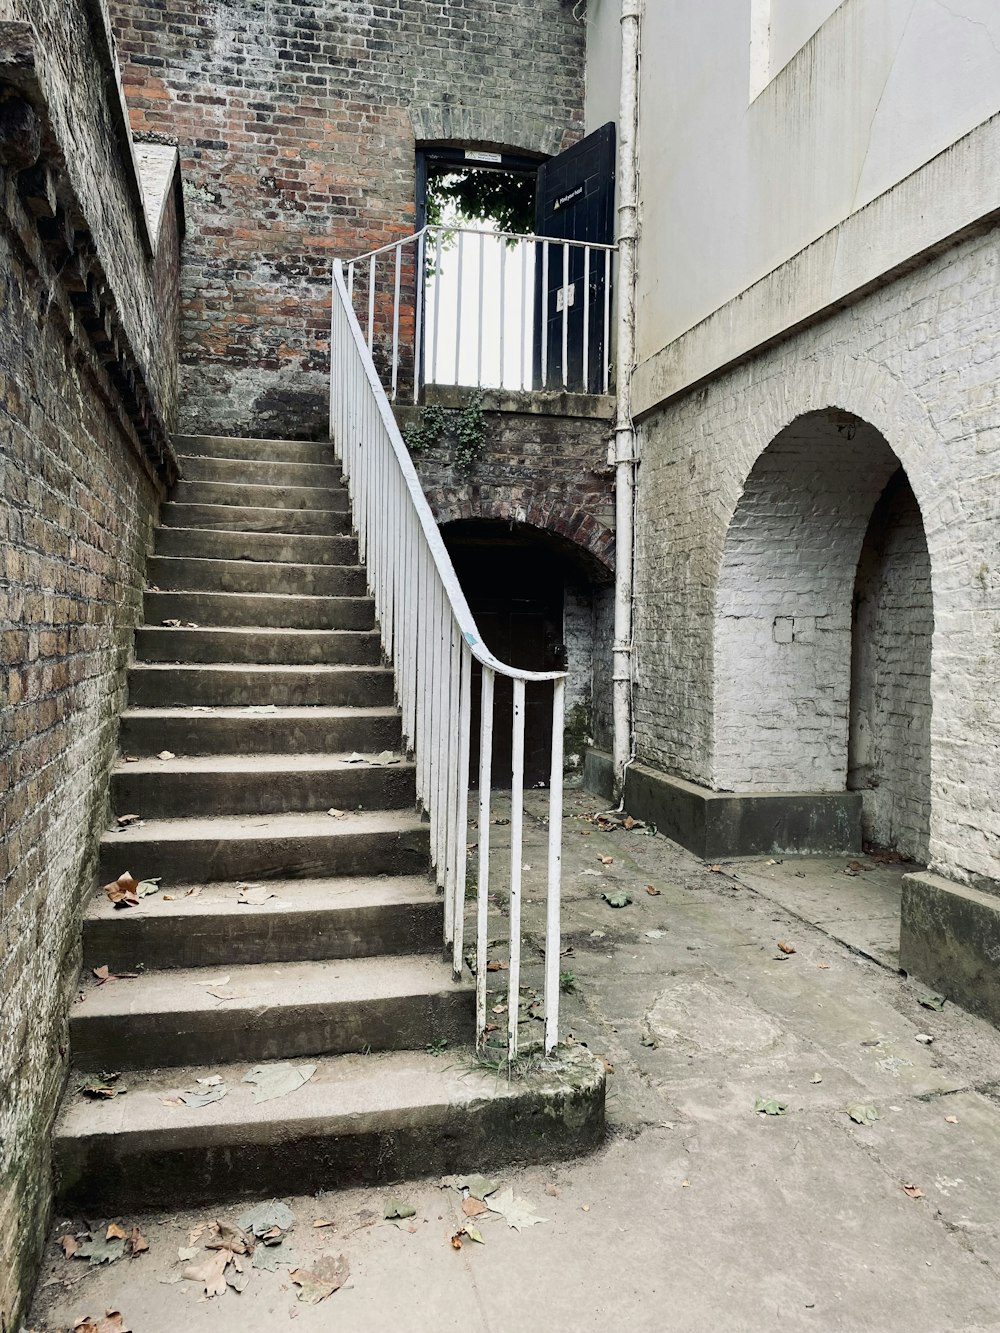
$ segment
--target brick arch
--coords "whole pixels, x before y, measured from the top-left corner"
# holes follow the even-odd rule
[[[552,156],[560,151],[566,138],[566,128],[546,118],[514,107],[503,109],[464,105],[439,104],[435,106],[410,109],[410,118],[415,141],[419,144],[452,143],[472,145]]]
[[[425,487],[426,497],[439,526],[460,520],[483,519],[527,526],[563,539],[578,550],[592,580],[598,583],[609,583],[614,577],[615,533],[586,509],[558,499],[530,495],[514,496],[509,489],[472,485],[467,487]]]

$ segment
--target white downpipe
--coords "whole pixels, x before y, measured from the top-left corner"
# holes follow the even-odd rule
[[[619,198],[617,312],[617,410],[611,461],[616,467],[616,573],[613,672],[613,750],[615,798],[622,799],[626,768],[632,757],[632,671],[635,476],[637,461],[635,432],[632,417],[632,377],[635,361],[635,285],[638,232],[638,124],[641,20],[643,0],[622,0],[622,54],[619,122]]]

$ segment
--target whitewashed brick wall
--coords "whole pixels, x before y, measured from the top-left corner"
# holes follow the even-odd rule
[[[729,575],[719,584],[728,531],[758,457],[786,427],[806,413],[839,409],[866,420],[883,436],[902,464],[921,510],[930,559],[934,597],[931,751],[930,861],[942,873],[989,888],[1000,886],[1000,708],[1000,246],[996,230],[960,243],[923,266],[651,415],[642,425],[638,515],[636,714],[638,755],[647,762],[710,787],[738,776],[736,747],[748,751],[762,733],[755,714],[770,707],[777,693],[771,663],[779,643],[755,664],[747,663],[746,727],[742,732],[726,719],[733,687],[715,651],[721,642],[732,661],[731,627],[718,628],[717,605],[728,612],[737,606]],[[855,485],[873,500],[886,480],[884,455],[864,457],[841,453],[847,491]],[[770,773],[782,789],[801,788],[807,775],[800,755],[792,773],[771,762]],[[837,558],[846,563],[848,542],[859,552],[863,528],[851,527]],[[816,719],[844,686],[826,681],[827,702],[816,700]],[[805,716],[795,722],[804,738]]]
[[[855,593],[856,604],[852,690],[849,787],[862,790],[864,838],[881,846],[891,846],[920,862],[927,859],[930,806],[931,647],[933,624],[930,565],[918,505],[902,473],[897,473],[876,507],[862,551]]]

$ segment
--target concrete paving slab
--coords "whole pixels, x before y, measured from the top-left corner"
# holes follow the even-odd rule
[[[920,1007],[923,989],[873,961],[794,909],[744,882],[711,871],[665,839],[593,825],[594,798],[570,790],[566,801],[563,969],[574,978],[562,1001],[562,1032],[608,1062],[608,1138],[602,1150],[585,1159],[510,1173],[503,1178],[548,1221],[518,1234],[496,1219],[482,1224],[485,1245],[450,1246],[462,1216],[458,1199],[425,1180],[395,1184],[390,1192],[415,1204],[414,1231],[383,1223],[384,1189],[290,1199],[300,1220],[293,1235],[295,1260],[306,1266],[322,1253],[347,1253],[353,1274],[347,1287],[313,1309],[297,1302],[288,1274],[254,1274],[248,1291],[205,1303],[191,1282],[163,1283],[190,1227],[214,1214],[159,1214],[140,1219],[152,1242],[149,1256],[91,1272],[61,1256],[54,1231],[33,1317],[39,1330],[68,1326],[72,1315],[119,1305],[136,1333],[159,1333],[176,1325],[216,1333],[264,1333],[293,1321],[296,1327],[401,1328],[410,1333],[573,1333],[621,1328],[640,1333],[759,1333],[766,1329],[862,1333],[1000,1333],[999,1207],[1000,1109],[993,1097],[1000,1074],[1000,1033],[949,1003],[939,1012]],[[545,792],[529,794],[524,846],[524,987],[540,986],[544,942]],[[488,931],[502,958],[507,925],[502,899],[493,898]],[[881,1118],[868,1128],[852,1123],[845,1108],[863,1100],[876,1105]],[[782,1116],[756,1116],[754,1098],[768,1093],[789,1103]],[[615,911],[599,895],[610,886],[627,889],[634,903]],[[504,1003],[502,974],[490,974],[491,1003]],[[510,836],[503,824],[490,828],[495,845]],[[312,1229],[317,1216],[333,1217],[333,1228]],[[922,1199],[904,1194],[907,1182],[922,1187]],[[782,939],[797,951],[778,961]]]

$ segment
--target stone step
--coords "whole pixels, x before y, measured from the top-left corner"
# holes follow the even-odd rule
[[[194,816],[209,810],[216,814],[327,812],[331,807],[347,811],[415,808],[415,765],[399,760],[389,763],[370,755],[365,762],[349,762],[346,754],[285,754],[238,756],[178,756],[168,760],[153,758],[118,763],[111,776],[111,795],[114,810],[165,819]],[[344,828],[349,827],[353,814],[344,815]]]
[[[250,889],[265,889],[275,895],[257,906],[238,902],[242,886],[231,882],[208,886],[188,896],[185,886],[164,890],[177,895],[169,901],[158,895],[141,899],[138,907],[117,911],[103,892],[96,894],[86,910],[83,929],[84,971],[106,965],[114,972],[133,970],[139,962],[147,969],[211,967],[389,955],[431,953],[440,950],[443,933],[443,898],[426,877],[322,879],[247,884]]]
[[[208,1065],[224,1052],[227,1062],[281,1060],[373,1050],[418,1050],[437,1040],[454,1044],[467,1040],[474,1027],[474,988],[454,981],[440,959],[408,956],[380,957],[232,966],[147,972],[137,978],[85,986],[83,999],[71,1007],[70,1040],[75,1065],[90,1070],[156,1069],[172,1065]]]
[[[299,565],[356,565],[358,560],[357,540],[352,536],[342,535],[335,536],[228,531],[217,529],[161,528],[156,533],[155,554],[161,557],[199,558],[260,563],[293,563]]]
[[[307,565],[250,561],[153,556],[147,562],[147,579],[151,591],[169,590],[340,596],[361,596],[367,593],[365,571],[361,566]]]
[[[136,656],[145,662],[200,663],[277,664],[291,665],[306,664],[377,665],[382,657],[380,635],[374,631],[278,629],[233,627],[176,628],[152,626],[138,629],[135,634]]]
[[[460,1046],[437,1057],[419,1051],[316,1058],[316,1074],[294,1093],[257,1105],[244,1078],[248,1064],[212,1065],[229,1090],[223,1099],[202,1108],[163,1105],[210,1071],[207,1067],[165,1069],[127,1077],[128,1095],[105,1102],[69,1095],[55,1130],[53,1148],[59,1209],[68,1214],[119,1216],[141,1209],[213,1206],[238,1199],[259,1200],[362,1184],[383,1185],[407,1178],[465,1171],[495,1171],[516,1162],[568,1157],[598,1147],[604,1134],[604,1070],[590,1054],[579,1046],[518,1079],[497,1078],[496,1069],[480,1069],[473,1050]]]
[[[359,811],[340,821],[318,813],[243,815],[161,820],[153,819],[105,834],[100,843],[99,874],[103,884],[130,870],[140,878],[161,877],[164,883],[207,883],[212,881],[366,875],[409,875],[426,873],[429,863],[429,825],[411,811]]]
[[[344,513],[349,507],[348,495],[345,488],[245,484],[237,482],[185,481],[178,482],[170,498],[180,504],[233,504],[259,508],[273,508],[295,510],[328,510]]]
[[[282,666],[203,664],[191,666],[137,663],[128,671],[130,704],[137,707],[163,707],[226,706],[236,708],[269,707],[379,707],[393,703],[394,674],[388,667],[325,666]]]
[[[340,468],[330,463],[281,461],[186,455],[180,455],[178,459],[182,477],[188,481],[232,482],[242,485],[247,484],[288,487],[341,487],[342,475]]]
[[[200,456],[218,458],[259,459],[267,461],[321,463],[334,463],[333,449],[329,441],[305,441],[208,436],[174,435],[172,440],[176,453],[188,456]]]
[[[293,510],[246,506],[234,503],[212,504],[183,504],[172,501],[164,504],[161,509],[161,522],[164,528],[180,527],[187,528],[229,530],[243,532],[290,534],[305,534],[325,536],[350,534],[352,530],[352,517],[348,511],[314,510]]]
[[[165,749],[182,755],[257,754],[377,753],[401,748],[401,718],[395,707],[284,707],[265,714],[218,705],[208,708],[129,708],[121,716],[120,745],[123,754],[139,756],[157,754]]]
[[[329,597],[294,595],[248,594],[177,591],[146,592],[143,599],[146,624],[155,626],[171,619],[195,623],[201,626],[230,626],[311,629],[370,630],[374,627],[374,603],[370,597]]]

